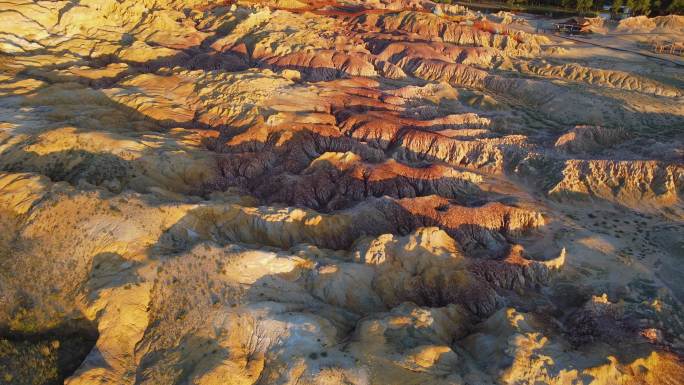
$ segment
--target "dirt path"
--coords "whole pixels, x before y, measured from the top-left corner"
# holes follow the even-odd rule
[[[650,58],[661,60],[679,66],[684,67],[684,60],[673,56],[658,55],[645,50],[632,49],[610,45],[603,44],[581,38],[552,34],[545,34],[552,38],[558,38],[591,45],[603,48],[619,51],[631,53],[639,55]]]

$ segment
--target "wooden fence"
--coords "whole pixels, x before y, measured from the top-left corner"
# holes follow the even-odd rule
[[[654,41],[650,43],[650,50],[655,53],[662,54],[668,54],[680,56],[684,56],[684,42],[678,41]]]

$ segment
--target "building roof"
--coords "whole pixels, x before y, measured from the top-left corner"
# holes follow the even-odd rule
[[[577,25],[583,27],[588,26],[591,24],[589,20],[587,18],[583,17],[573,17],[561,23],[564,24],[572,24]]]

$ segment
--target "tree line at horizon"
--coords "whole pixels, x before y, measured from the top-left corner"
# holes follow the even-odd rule
[[[545,6],[561,8],[585,14],[600,10],[606,5],[610,6],[611,13],[616,14],[620,14],[623,6],[629,7],[633,16],[641,15],[654,16],[672,14],[684,15],[684,0],[489,0],[483,3],[503,3],[512,8],[519,7],[534,6],[541,7]],[[435,0],[438,2],[451,4],[457,2],[457,0]],[[476,2],[468,1],[470,3],[479,3]]]

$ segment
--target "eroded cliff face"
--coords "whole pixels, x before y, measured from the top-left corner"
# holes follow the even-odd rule
[[[679,384],[684,375],[681,271],[684,174],[682,83],[671,71],[638,74],[557,55],[552,38],[456,7],[418,1],[48,1],[9,1],[0,5],[0,333],[0,383],[133,384],[614,384]]]

